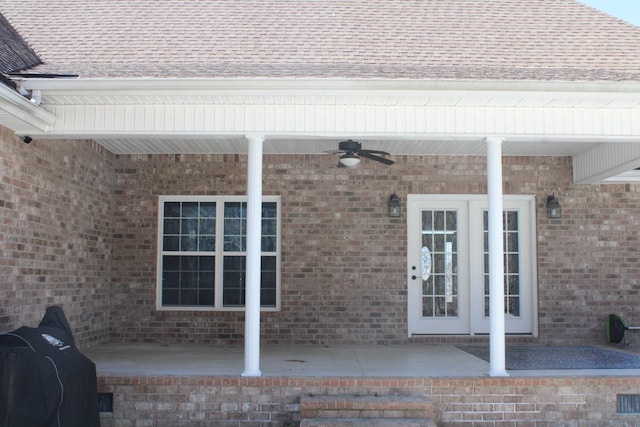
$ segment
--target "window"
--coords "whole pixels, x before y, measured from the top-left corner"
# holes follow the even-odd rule
[[[242,310],[245,303],[247,197],[237,196],[161,196],[159,201],[157,305],[158,309],[185,310]],[[278,196],[265,196],[262,205],[261,264],[261,305],[263,309],[279,310],[280,296],[280,205]]]

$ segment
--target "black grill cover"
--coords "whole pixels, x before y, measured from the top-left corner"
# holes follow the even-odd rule
[[[37,328],[23,327],[8,333],[0,334],[0,427],[100,427],[98,407],[97,386],[95,364],[81,353],[75,346],[70,327],[62,309],[56,306],[47,308],[45,315]]]
[[[609,314],[607,317],[607,335],[608,343],[618,344],[623,341],[625,332],[628,328],[620,316],[613,314]]]

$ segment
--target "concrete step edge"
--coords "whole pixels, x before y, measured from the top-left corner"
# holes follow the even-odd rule
[[[319,395],[315,396],[302,396],[300,402],[302,408],[317,409],[339,409],[343,408],[358,409],[384,409],[388,408],[396,409],[400,408],[415,409],[432,406],[433,404],[428,395]]]
[[[432,420],[426,419],[391,419],[387,418],[373,419],[336,418],[328,419],[318,418],[316,419],[303,419],[301,422],[300,427],[436,427],[436,423]]]

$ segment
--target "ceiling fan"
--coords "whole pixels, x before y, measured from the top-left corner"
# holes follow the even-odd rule
[[[390,156],[390,154],[386,152],[377,150],[369,150],[363,149],[361,143],[353,140],[344,141],[340,142],[339,141],[338,150],[328,152],[335,154],[344,153],[339,159],[340,165],[348,167],[357,165],[360,161],[361,157],[379,162],[388,165],[394,164],[395,162],[383,156]]]

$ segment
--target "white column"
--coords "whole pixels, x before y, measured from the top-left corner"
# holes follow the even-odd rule
[[[489,278],[490,298],[490,376],[507,376],[505,358],[505,326],[504,303],[504,275],[503,216],[502,167],[502,153],[501,149],[502,139],[490,137],[486,138],[487,146],[488,221]]]
[[[246,248],[247,254],[246,259],[245,334],[245,362],[242,376],[261,376],[260,365],[260,302],[261,268],[261,222],[262,200],[262,157],[264,136],[260,135],[246,135],[248,142],[247,215]]]

